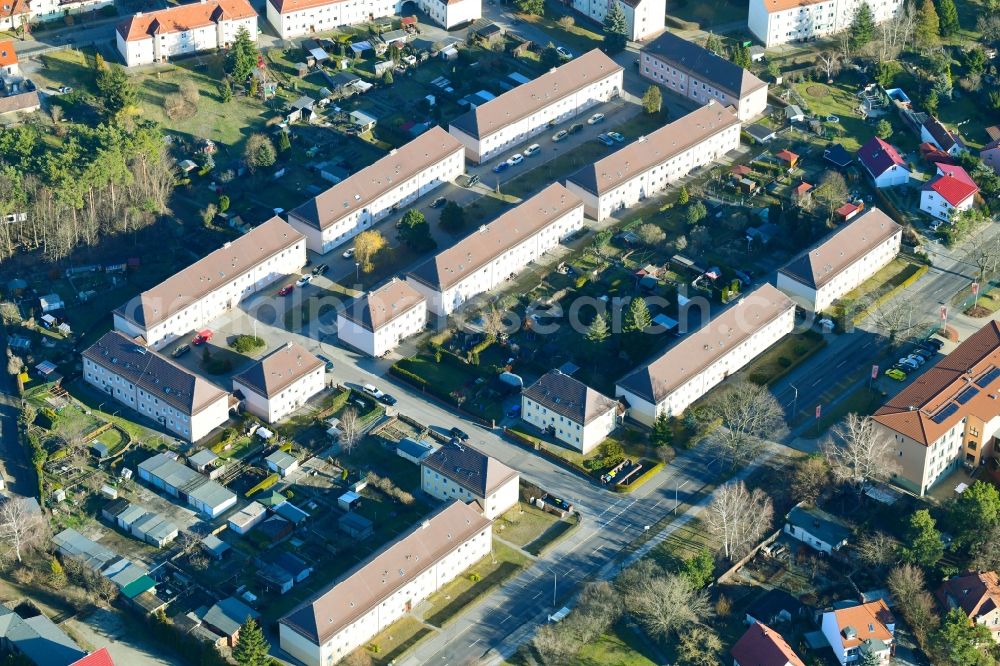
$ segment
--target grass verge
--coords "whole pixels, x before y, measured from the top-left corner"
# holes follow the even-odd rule
[[[388,627],[367,643],[367,652],[374,664],[392,664],[433,631],[429,628],[408,614]],[[378,652],[373,651],[377,646]]]
[[[499,543],[494,543],[493,555],[484,558],[459,577],[446,585],[428,600],[431,605],[430,611],[424,615],[429,624],[442,627],[468,607],[490,592],[494,588],[516,574],[529,560],[526,556],[509,547]],[[474,574],[479,577],[478,583],[473,581]]]

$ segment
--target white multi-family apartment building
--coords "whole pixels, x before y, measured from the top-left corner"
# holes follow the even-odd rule
[[[860,6],[867,1],[877,24],[894,17],[904,6],[904,0],[749,0],[748,26],[751,32],[767,47],[793,42],[811,41],[846,29],[851,25]]]
[[[358,299],[344,310],[337,313],[337,328],[339,340],[373,357],[380,357],[394,349],[402,340],[423,330],[427,320],[427,306],[425,297],[405,281],[395,279]]]
[[[235,494],[223,485],[199,473],[177,461],[175,453],[163,452],[146,459],[138,465],[138,474],[140,479],[172,496],[185,501],[189,505],[210,518],[215,518],[236,504],[237,498]]]
[[[137,13],[119,25],[116,32],[118,48],[128,67],[154,63],[166,62],[173,57],[203,51],[228,47],[235,39],[238,31],[241,27],[246,29],[252,40],[256,41],[258,32],[257,15],[247,0],[201,0],[193,4],[181,5],[150,13]]]
[[[603,25],[606,17],[613,3],[617,2],[621,6],[626,19],[626,37],[632,41],[641,41],[664,30],[665,25],[666,5],[666,0],[565,0],[575,10],[586,16],[595,22]]]
[[[819,312],[826,310],[836,300],[855,289],[896,257],[901,247],[902,228],[878,208],[872,208],[839,230],[823,242],[794,259],[778,271],[776,286],[808,310]]]
[[[921,188],[920,210],[935,218],[944,221],[950,221],[958,213],[971,209],[974,204],[979,188],[968,173],[962,167],[941,163],[936,163],[936,175]]]
[[[361,24],[380,18],[402,14],[405,0],[367,0],[355,1],[333,0],[266,0],[266,18],[282,38],[287,39],[305,34],[332,30],[340,26]],[[437,23],[448,30],[479,19],[482,14],[481,0],[416,0],[415,5]]]
[[[247,411],[272,424],[292,413],[325,388],[325,363],[296,343],[290,341],[233,378],[233,390],[241,392]]]
[[[872,602],[846,607],[835,607],[835,610],[824,612],[822,619],[822,631],[840,665],[860,663],[864,656],[871,654],[878,658],[878,664],[888,664],[892,658],[895,622],[891,611],[884,600],[880,599]]]
[[[290,225],[305,235],[309,250],[323,254],[344,243],[382,219],[425,194],[464,173],[463,146],[440,127],[435,126],[403,146],[349,177],[290,212],[288,217]]]
[[[84,380],[110,396],[118,402],[153,420],[187,441],[196,442],[229,418],[229,393],[117,331],[110,331],[82,353]]]
[[[139,295],[113,311],[115,329],[134,337],[141,336],[153,349],[160,349],[182,335],[202,327],[217,317],[236,307],[240,301],[277,280],[298,271],[306,264],[306,242],[303,236],[279,218],[275,217]]]
[[[519,475],[517,471],[464,443],[453,441],[435,450],[420,461],[421,473],[421,490],[436,498],[447,501],[477,502],[484,516],[492,520],[517,504],[519,496]]]
[[[481,163],[547,129],[553,124],[573,118],[595,105],[618,97],[623,89],[623,68],[601,51],[594,49],[529,82],[525,83],[458,117],[449,124],[449,132],[465,146],[466,157],[473,163]]]
[[[567,179],[567,189],[583,201],[588,216],[600,221],[659,192],[697,167],[710,163],[739,147],[741,123],[731,107],[724,107],[710,99],[708,104],[597,161],[582,168]]]
[[[878,410],[872,418],[879,431],[890,440],[898,467],[892,481],[911,492],[922,495],[962,464],[974,470],[987,460],[1000,455],[1000,401],[996,398],[1000,390],[1000,324],[991,321],[962,343],[946,357],[921,375],[919,381],[910,384]]]
[[[14,30],[33,23],[54,21],[82,13],[95,11],[107,6],[114,6],[114,0],[1,0],[0,4],[0,30]]]
[[[713,99],[722,105],[735,107],[737,115],[742,122],[763,114],[767,106],[767,95],[768,85],[750,72],[703,47],[669,32],[666,32],[641,50],[640,73],[646,78],[660,84],[668,91],[704,104]]]
[[[691,404],[725,379],[739,370],[794,329],[795,304],[775,287],[765,284],[741,299],[698,331],[690,334],[649,364],[632,372],[617,383],[616,394],[628,403],[630,416],[641,423],[652,425],[660,414],[678,416]]]
[[[417,605],[492,551],[492,522],[473,507],[455,500],[312,599],[279,621],[280,648],[307,666],[332,666],[412,610]]]
[[[553,184],[454,245],[426,261],[407,275],[407,282],[426,298],[428,310],[440,316],[447,316],[470,299],[495,287],[518,273],[529,263],[538,259],[568,236],[583,227],[584,203],[560,184]]]
[[[557,370],[552,370],[544,375],[535,383],[523,391],[521,398],[521,418],[541,430],[546,431],[570,446],[586,454],[603,441],[618,425],[618,401],[606,396],[583,383]]]

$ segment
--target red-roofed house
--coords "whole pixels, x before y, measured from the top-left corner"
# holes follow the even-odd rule
[[[177,6],[150,13],[137,13],[117,26],[116,36],[118,48],[128,67],[161,62],[165,62],[173,56],[227,47],[233,42],[240,27],[246,28],[252,40],[256,41],[258,32],[257,15],[247,0],[203,0],[197,3]]]
[[[266,18],[282,38],[286,39],[304,34],[332,30],[341,25],[355,25],[383,17],[395,16],[402,13],[404,0],[364,0],[360,2],[344,2],[340,0],[266,0]],[[481,0],[416,0],[415,4],[435,22],[448,29],[463,23],[471,22],[481,17]]]
[[[967,172],[959,166],[937,163],[937,175],[924,185],[921,192],[921,210],[935,218],[946,221],[950,220],[956,213],[972,208],[975,194],[980,190]]]
[[[1000,175],[1000,138],[996,138],[984,146],[980,152],[980,157],[985,164],[990,167]]]
[[[28,22],[30,15],[30,11],[27,0],[0,0],[0,30],[15,30]]]
[[[69,665],[70,666],[116,666],[107,648],[102,648]]]
[[[933,117],[929,117],[921,127],[921,141],[930,143],[948,155],[954,156],[965,151],[965,147],[957,133],[953,132],[943,125],[940,121]]]
[[[19,63],[13,40],[0,41],[0,75],[15,76],[20,75]]]
[[[910,172],[900,154],[892,145],[877,137],[873,138],[858,150],[859,161],[873,179],[877,188],[898,186],[906,184],[910,177]]]
[[[776,157],[787,164],[789,168],[794,168],[799,160],[799,155],[786,149],[784,149],[776,153]]]
[[[944,609],[959,608],[975,623],[985,626],[991,631],[994,641],[1000,642],[1000,580],[995,572],[973,573],[956,576],[946,581],[937,591],[938,599]]]
[[[758,622],[751,625],[729,652],[733,658],[733,666],[804,666],[803,662],[796,654],[781,634]]]
[[[881,599],[873,602],[833,610],[823,613],[822,631],[840,664],[844,665],[859,662],[863,654],[875,654],[879,659],[879,663],[888,664],[890,660],[894,634],[895,620],[885,601]]]

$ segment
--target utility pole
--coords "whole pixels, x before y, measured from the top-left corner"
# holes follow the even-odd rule
[[[554,575],[553,582],[553,608],[556,604],[557,584],[557,572],[553,569],[553,577]]]
[[[790,415],[793,419],[797,409],[798,389],[793,385],[789,384],[790,388],[792,388],[794,392],[793,402],[792,407],[792,411]]]

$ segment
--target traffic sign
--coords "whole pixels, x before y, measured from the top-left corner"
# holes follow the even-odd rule
[[[815,417],[817,420],[820,419],[822,410],[822,406],[817,404],[815,412]]]
[[[879,365],[875,364],[872,367],[871,377],[873,380],[878,378],[879,369]]]

